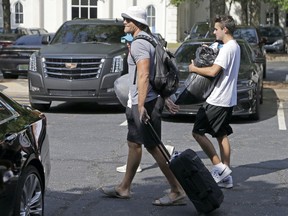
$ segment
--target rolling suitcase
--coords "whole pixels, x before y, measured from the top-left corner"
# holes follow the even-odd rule
[[[197,211],[201,213],[208,213],[220,207],[220,206],[223,201],[224,197],[223,193],[213,178],[209,171],[195,152],[191,149],[187,149],[183,152],[174,156],[171,160],[169,154],[163,143],[158,136],[150,122],[148,122],[154,137],[156,139],[159,141],[160,145],[158,146],[163,155],[168,163],[171,170],[181,185],[189,199],[194,205]]]

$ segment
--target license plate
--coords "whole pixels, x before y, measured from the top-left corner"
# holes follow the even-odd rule
[[[18,70],[24,70],[28,71],[28,69],[29,65],[27,64],[20,64],[22,65],[18,65],[17,69],[18,67]]]

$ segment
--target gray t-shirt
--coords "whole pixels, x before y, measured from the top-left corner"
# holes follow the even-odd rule
[[[155,49],[153,45],[149,42],[143,39],[137,39],[131,43],[131,47],[130,52],[128,57],[128,61],[129,83],[129,93],[131,97],[132,102],[132,106],[138,104],[138,97],[137,78],[135,75],[136,65],[133,60],[131,56],[132,55],[136,63],[140,60],[145,59],[150,59],[150,78],[153,74],[154,62]],[[152,100],[158,97],[158,95],[152,88],[150,84],[149,83],[149,87],[147,96],[145,102],[151,101]],[[149,36],[146,32],[142,31],[137,35],[145,35]],[[136,76],[137,76],[137,72],[136,71]]]

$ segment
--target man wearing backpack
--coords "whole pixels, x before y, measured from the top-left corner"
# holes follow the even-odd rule
[[[169,99],[165,100],[154,91],[149,82],[149,77],[153,76],[155,48],[151,43],[143,39],[138,39],[131,44],[130,51],[128,58],[130,87],[129,88],[129,93],[131,97],[131,102],[126,109],[126,116],[128,124],[128,135],[127,133],[128,151],[127,166],[125,175],[121,183],[114,187],[103,187],[98,190],[110,197],[129,199],[131,196],[131,185],[141,160],[142,152],[141,144],[143,143],[148,152],[153,156],[161,170],[167,179],[171,189],[169,193],[160,198],[153,201],[154,205],[166,206],[181,205],[186,205],[186,196],[181,186],[171,171],[164,157],[158,147],[158,141],[154,139],[150,128],[147,123],[150,122],[160,138],[161,136],[161,114],[165,104],[172,113],[177,111],[178,107]],[[124,33],[130,33],[135,37],[141,35],[152,36],[146,19],[147,15],[145,10],[137,6],[131,6],[126,12],[121,14],[124,19]]]
[[[199,110],[196,117],[192,133],[196,140],[210,159],[213,165],[211,173],[214,179],[220,187],[229,188],[233,188],[233,183],[230,166],[230,144],[228,136],[234,132],[229,124],[231,119],[233,107],[237,104],[237,81],[240,64],[240,48],[233,36],[233,32],[235,29],[235,22],[231,16],[220,16],[215,18],[214,31],[217,40],[223,41],[223,46],[220,50],[212,66],[206,67],[196,67],[193,62],[189,66],[189,71],[198,73],[199,75],[215,77],[218,73],[220,77],[215,87],[203,105]],[[217,139],[219,145],[221,159],[217,154],[212,142],[208,139],[205,133],[208,133]]]

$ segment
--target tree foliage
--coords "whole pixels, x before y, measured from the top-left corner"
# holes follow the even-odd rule
[[[196,4],[197,4],[201,1],[204,1],[202,0],[170,0],[170,4],[176,6],[177,7],[182,3],[187,2],[185,1],[190,2],[188,1],[193,2]]]
[[[2,0],[3,16],[3,28],[5,33],[10,33],[11,31],[11,25],[10,18],[11,14],[10,7],[10,0]]]
[[[269,3],[273,5],[278,6],[280,10],[282,10],[288,12],[288,0],[264,0],[264,2]]]

